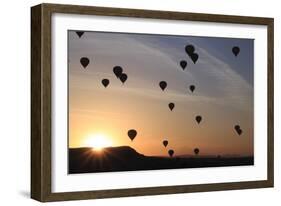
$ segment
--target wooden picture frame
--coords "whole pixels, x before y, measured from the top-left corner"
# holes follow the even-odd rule
[[[273,137],[274,133],[273,124],[274,95],[273,84],[273,52],[274,22],[273,18],[249,17],[207,14],[176,12],[127,9],[69,5],[45,4],[41,4],[31,8],[31,198],[44,202],[101,198],[149,195],[211,191],[243,189],[273,187],[274,177],[274,150]],[[180,185],[176,185],[156,187],[148,187],[128,189],[118,189],[87,191],[71,192],[62,192],[56,193],[52,192],[52,170],[51,155],[52,157],[51,140],[51,123],[52,119],[51,110],[51,100],[52,96],[51,91],[51,46],[52,48],[51,40],[51,18],[54,13],[85,15],[111,16],[118,17],[128,17],[154,19],[177,20],[199,22],[214,22],[239,24],[262,25],[267,26],[267,84],[268,88],[267,105],[267,180],[235,182],[208,184]]]

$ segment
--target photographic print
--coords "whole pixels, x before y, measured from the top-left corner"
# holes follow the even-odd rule
[[[149,34],[99,32],[91,31],[78,31],[68,30],[68,37],[68,170],[69,174],[104,172],[150,170],[213,167],[254,165],[254,138],[253,134],[254,120],[253,94],[254,52],[254,39],[248,39],[194,36],[184,36]]]

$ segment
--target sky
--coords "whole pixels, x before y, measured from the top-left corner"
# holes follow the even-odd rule
[[[93,32],[85,32],[80,39],[75,31],[68,31],[69,109],[69,148],[90,146],[96,137],[107,141],[108,146],[130,146],[140,153],[149,156],[167,156],[167,151],[172,148],[176,155],[193,154],[193,148],[200,148],[200,155],[253,155],[253,66],[253,56],[254,39],[245,39],[163,35]],[[119,65],[129,77],[124,84],[113,74],[113,67]],[[199,57],[195,65],[185,51],[185,45],[193,44]],[[128,138],[127,131],[134,128],[137,132],[136,138],[132,141]],[[80,57],[88,57],[90,61],[89,65],[85,68],[80,64]],[[240,46],[240,52],[237,57],[232,54],[232,46]],[[239,136],[234,129],[235,124],[240,124],[243,133]],[[163,92],[159,86],[159,81],[167,81],[167,88]],[[178,63],[182,60],[187,60],[187,66],[184,71]],[[109,85],[105,88],[100,81],[105,78],[110,80]],[[195,120],[196,115],[202,115],[202,120],[199,125]],[[171,112],[168,105],[172,101],[176,107]],[[162,144],[162,140],[168,140],[167,149]],[[191,93],[189,85],[195,85],[195,91]]]

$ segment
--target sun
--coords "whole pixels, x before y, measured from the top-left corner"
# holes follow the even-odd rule
[[[89,147],[93,147],[91,148],[95,151],[102,151],[103,149],[103,148],[112,146],[112,143],[110,139],[107,135],[100,133],[96,134],[90,135],[86,138],[86,140],[85,144]]]

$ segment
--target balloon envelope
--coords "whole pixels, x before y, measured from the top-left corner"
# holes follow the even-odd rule
[[[235,125],[234,128],[238,134],[239,135],[243,134],[242,133],[242,130],[239,125]]]
[[[90,61],[87,57],[82,57],[80,60],[81,65],[85,68],[87,67]]]
[[[159,84],[160,88],[164,91],[167,86],[167,83],[164,81],[160,81]]]
[[[187,45],[185,48],[186,53],[187,53],[190,57],[192,53],[193,55],[195,48],[194,50],[194,46],[192,45]]]
[[[102,83],[104,87],[107,87],[108,86],[110,81],[107,79],[102,79]]]
[[[199,150],[200,149],[196,148],[195,147],[194,152],[197,156],[199,154]]]
[[[168,105],[171,111],[173,110],[175,106],[174,103],[169,103],[169,105]]]
[[[240,48],[238,46],[234,46],[232,49],[233,54],[236,56],[240,53]]]
[[[136,136],[137,135],[137,131],[133,129],[131,129],[128,131],[128,135],[131,140],[132,142],[133,140]]]
[[[123,71],[122,67],[120,66],[115,66],[113,69],[113,71],[117,78],[119,78]]]
[[[241,130],[243,129],[238,129],[240,130],[237,130],[238,135],[241,135],[243,131]]]
[[[122,73],[119,78],[121,79],[119,80],[123,83],[125,83],[125,81],[126,81],[128,77],[127,74],[123,73]]]
[[[194,85],[190,85],[190,87],[189,87],[191,92],[193,93],[194,89],[195,91],[195,86]]]
[[[168,152],[169,156],[172,157],[174,153],[174,152],[171,148]]]
[[[81,31],[77,31],[76,34],[77,34],[80,39],[81,37],[81,36],[85,33]]]
[[[200,56],[196,53],[192,53],[194,54],[191,54],[190,58],[191,58],[194,64],[196,63],[199,57]]]
[[[187,63],[185,60],[183,60],[181,62],[180,60],[180,65],[184,71],[185,67],[186,69]]]
[[[165,141],[164,139],[163,144],[165,147],[168,145],[168,141],[166,140]]]
[[[198,124],[201,122],[202,118],[199,114],[198,116],[195,117],[197,118],[195,118]]]

